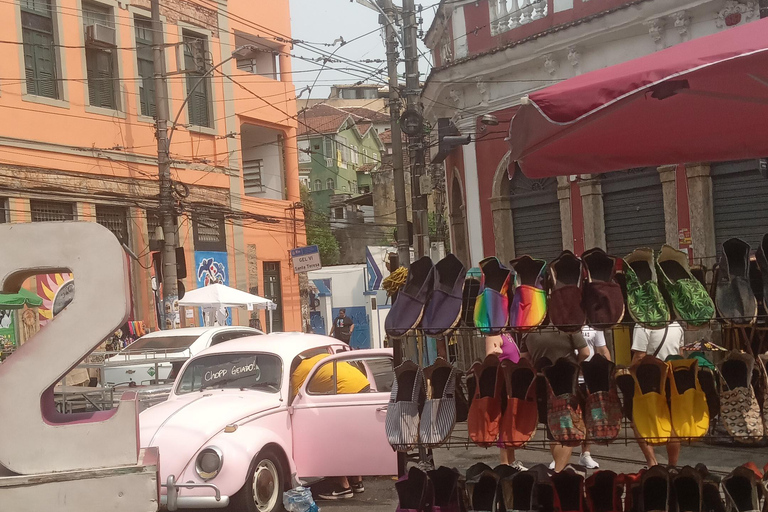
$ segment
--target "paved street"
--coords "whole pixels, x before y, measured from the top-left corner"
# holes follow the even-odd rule
[[[752,460],[760,467],[768,463],[768,448],[729,447],[698,444],[693,446],[684,446],[681,454],[680,465],[694,465],[700,462],[706,464],[711,471],[723,476],[739,465]],[[321,509],[327,511],[354,511],[393,512],[397,505],[397,498],[394,489],[394,478],[365,478],[366,492],[353,498],[339,502],[318,501]],[[601,469],[608,469],[618,472],[634,472],[645,464],[640,451],[632,441],[628,444],[616,443],[606,446],[597,446],[592,449],[593,456],[601,465]],[[477,462],[484,462],[492,466],[498,464],[498,449],[494,448],[485,449],[473,446],[466,449],[465,447],[434,450],[435,464],[456,467],[463,471]],[[541,441],[543,437],[540,430],[530,447],[520,451],[517,457],[527,466],[542,463],[549,464],[551,457]],[[666,453],[663,447],[656,447],[657,459],[662,463],[666,462]],[[577,462],[578,454],[572,458],[572,462]]]

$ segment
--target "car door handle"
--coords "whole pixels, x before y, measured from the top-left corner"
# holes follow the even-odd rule
[[[376,409],[376,412],[381,412],[386,411],[388,410],[388,406],[384,406]]]

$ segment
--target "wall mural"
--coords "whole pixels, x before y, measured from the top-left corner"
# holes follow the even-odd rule
[[[197,284],[198,288],[214,284],[220,284],[229,285],[228,257],[226,252],[195,251],[195,264]],[[219,319],[219,322],[227,325],[232,325],[231,313],[231,309],[227,308],[222,313],[225,317]],[[201,310],[199,317],[201,325],[205,325],[203,314]]]
[[[37,275],[37,293],[43,300],[43,304],[39,309],[39,318],[41,327],[46,325],[68,305],[72,302],[75,293],[73,275],[70,273],[62,273],[58,274]]]

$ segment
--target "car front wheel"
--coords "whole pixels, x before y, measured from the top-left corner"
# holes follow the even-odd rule
[[[249,476],[244,486],[233,498],[236,505],[235,510],[245,510],[249,512],[280,512],[285,511],[281,500],[285,489],[285,471],[280,457],[271,451],[265,450],[256,457],[251,467]]]

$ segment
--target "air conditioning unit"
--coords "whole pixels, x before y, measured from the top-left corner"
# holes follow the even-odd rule
[[[116,45],[116,32],[114,28],[99,24],[94,24],[86,26],[86,43],[90,45],[109,48],[114,48]]]

